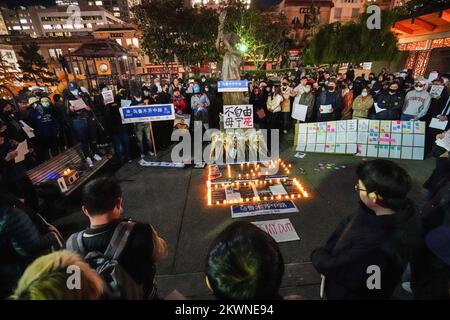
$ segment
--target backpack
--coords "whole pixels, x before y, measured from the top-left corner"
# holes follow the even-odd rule
[[[118,261],[127,243],[128,239],[136,222],[128,221],[122,221],[116,227],[107,248],[104,253],[92,251],[86,254],[82,239],[84,231],[79,232],[71,235],[67,241],[67,249],[80,253],[88,264],[99,274],[106,284],[104,296],[106,300],[117,300],[121,299],[130,300],[140,300],[145,299],[143,292],[143,286],[137,283],[120,264]]]

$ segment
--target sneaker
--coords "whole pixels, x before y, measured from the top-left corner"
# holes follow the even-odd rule
[[[146,160],[142,159],[140,159],[138,163],[139,163],[140,166],[148,166],[148,162]]]
[[[101,158],[98,154],[94,154],[93,158],[95,159],[93,160],[100,161],[102,160],[102,156]]]
[[[86,163],[87,163],[89,167],[93,167],[94,166],[93,163],[92,159],[89,157],[86,158]]]

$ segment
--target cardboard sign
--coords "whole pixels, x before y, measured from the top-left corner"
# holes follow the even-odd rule
[[[252,205],[235,205],[231,206],[231,214],[232,218],[239,218],[255,216],[266,215],[279,214],[294,213],[298,213],[299,211],[298,209],[292,201],[282,201],[278,202],[273,200],[272,202],[260,203]]]
[[[225,81],[219,81],[218,84],[217,88],[218,92],[247,92],[248,90],[248,81],[246,80],[227,80]]]
[[[104,90],[106,91],[102,91],[102,94],[104,102],[105,105],[114,102],[114,95],[112,90]]]
[[[300,239],[292,224],[289,219],[279,219],[277,220],[265,221],[251,222],[255,225],[267,233],[278,243],[292,241],[300,240]]]
[[[148,122],[154,121],[173,120],[175,119],[175,115],[174,108],[173,104],[165,104],[161,105],[152,105],[134,106],[119,108],[121,115],[123,124],[131,123]]]
[[[292,118],[302,121],[306,121],[307,112],[308,110],[308,106],[306,105],[298,104],[294,104],[292,114]]]
[[[224,105],[223,113],[224,117],[224,129],[246,129],[253,128],[253,105]]]

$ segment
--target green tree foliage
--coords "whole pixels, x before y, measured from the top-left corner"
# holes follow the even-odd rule
[[[217,34],[218,19],[214,10],[206,8],[195,8],[185,7],[183,0],[155,0],[151,1],[143,1],[142,5],[136,6],[134,11],[137,22],[142,28],[143,35],[142,48],[144,53],[148,55],[152,62],[166,64],[174,61],[175,57],[185,68],[206,61],[215,60],[217,56],[215,48],[215,41]]]
[[[54,76],[49,72],[49,68],[47,63],[43,57],[39,52],[40,46],[33,42],[29,44],[23,44],[21,49],[18,53],[19,57],[18,63],[23,75],[23,80],[30,80],[34,81],[38,86],[40,81],[46,83],[54,81]]]
[[[356,21],[352,21],[344,24],[338,23],[327,24],[321,27],[319,31],[310,42],[305,55],[305,62],[308,64],[331,64],[349,62],[360,63],[365,61],[384,60],[390,60],[396,56],[397,52],[397,41],[390,29],[397,16],[394,12],[387,10],[381,12],[381,29],[371,29],[367,28],[366,22],[369,15],[365,13],[360,15]]]

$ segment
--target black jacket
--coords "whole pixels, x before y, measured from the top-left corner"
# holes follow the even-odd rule
[[[311,260],[316,270],[326,277],[325,293],[328,299],[389,299],[400,280],[405,267],[411,256],[412,249],[418,244],[420,235],[419,223],[412,202],[408,202],[404,209],[396,214],[387,216],[376,216],[373,211],[361,204],[358,213],[349,217],[342,222],[329,239],[325,247],[314,250],[311,256]],[[378,266],[380,270],[381,289],[368,289],[367,282],[372,273],[368,273],[368,267],[373,265]]]
[[[376,114],[376,118],[380,120],[396,120],[400,117],[402,110],[404,102],[404,97],[402,93],[398,92],[392,95],[386,91],[382,91],[378,97],[378,107],[383,109],[387,109],[387,110],[380,112]]]

